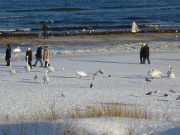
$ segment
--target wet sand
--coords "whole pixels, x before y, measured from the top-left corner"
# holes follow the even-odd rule
[[[76,44],[80,43],[84,43],[91,42],[91,43],[112,44],[115,42],[130,43],[138,43],[156,41],[175,41],[180,40],[180,33],[138,33],[134,35],[130,34],[120,34],[100,35],[56,35],[49,35],[49,38],[47,39],[43,39],[43,36],[39,36],[38,34],[22,34],[0,35],[0,45],[4,45],[9,44],[13,45],[28,44],[26,45],[32,44],[36,44],[40,43],[45,45],[46,44],[70,44],[76,43]]]

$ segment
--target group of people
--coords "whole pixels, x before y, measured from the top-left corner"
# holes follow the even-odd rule
[[[40,44],[38,44],[37,47],[37,51],[35,55],[36,59],[35,63],[36,64],[32,65],[32,53],[31,48],[28,48],[26,52],[26,56],[25,58],[32,70],[32,66],[34,66],[35,68],[39,60],[41,64],[40,68],[41,67],[43,67],[42,56],[42,48]],[[50,66],[49,62],[50,52],[48,47],[46,45],[44,48],[43,62],[44,60],[45,62],[44,68],[47,68],[45,67]],[[8,44],[6,47],[6,54],[5,59],[7,63],[7,66],[10,66],[11,50],[11,46]]]
[[[140,64],[145,64],[147,58],[148,64],[150,64],[149,56],[150,52],[149,54],[149,48],[148,44],[143,44],[141,45],[140,54]]]

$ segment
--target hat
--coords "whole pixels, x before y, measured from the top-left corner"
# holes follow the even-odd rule
[[[135,23],[135,21],[132,22]]]

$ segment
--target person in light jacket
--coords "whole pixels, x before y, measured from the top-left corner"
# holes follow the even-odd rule
[[[134,34],[138,32],[139,30],[137,25],[136,24],[134,20],[132,23],[132,29],[131,30],[132,34]]]
[[[46,46],[45,45],[44,50],[43,61],[45,61],[45,65],[44,68],[47,68],[45,67],[50,66],[49,62],[50,52],[48,47]],[[47,64],[48,64],[48,65],[47,66]]]

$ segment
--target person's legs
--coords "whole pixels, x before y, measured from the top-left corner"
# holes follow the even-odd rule
[[[38,59],[36,59],[36,61],[34,65],[32,66],[36,66],[38,62]]]
[[[10,59],[6,59],[7,65],[8,66],[10,66]]]
[[[41,59],[39,59],[40,63],[41,63],[41,67],[43,67],[43,63]]]
[[[146,57],[143,57],[143,63],[144,65],[146,61]]]
[[[149,65],[150,63],[149,57],[148,56],[147,59]]]
[[[45,65],[44,67],[45,69],[47,65],[47,61],[45,61]]]
[[[31,61],[28,61],[28,63],[32,70],[32,66]]]
[[[143,58],[141,54],[140,56],[140,64],[144,63],[143,62]]]

